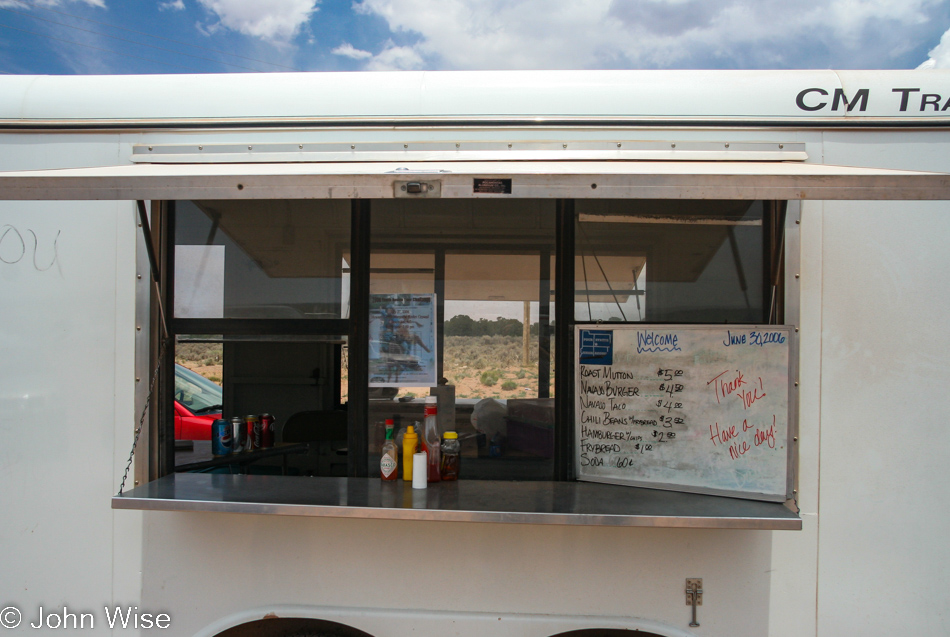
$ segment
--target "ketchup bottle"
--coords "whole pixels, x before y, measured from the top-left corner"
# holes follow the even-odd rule
[[[422,438],[423,449],[427,454],[427,482],[431,483],[441,481],[440,466],[440,436],[437,423],[437,396],[428,396],[426,399],[424,415],[424,430]]]

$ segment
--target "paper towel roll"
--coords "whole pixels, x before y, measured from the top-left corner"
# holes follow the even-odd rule
[[[413,455],[412,489],[427,489],[427,456],[426,452],[418,452]]]

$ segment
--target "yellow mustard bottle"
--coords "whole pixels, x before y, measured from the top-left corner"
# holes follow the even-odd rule
[[[403,479],[411,482],[413,474],[413,455],[417,450],[419,438],[413,426],[408,426],[403,441]]]

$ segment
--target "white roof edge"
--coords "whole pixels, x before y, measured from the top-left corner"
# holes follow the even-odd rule
[[[950,109],[942,110],[950,95],[950,70],[919,71],[501,71],[180,75],[116,76],[0,76],[0,126],[47,125],[200,125],[281,122],[343,124],[347,122],[424,121],[584,121],[612,120],[699,121],[776,121],[821,123],[851,121],[950,122]]]

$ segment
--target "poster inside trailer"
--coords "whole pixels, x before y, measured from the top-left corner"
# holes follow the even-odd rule
[[[369,357],[370,387],[416,387],[437,385],[437,359],[435,313],[435,294],[375,294],[370,296]]]

